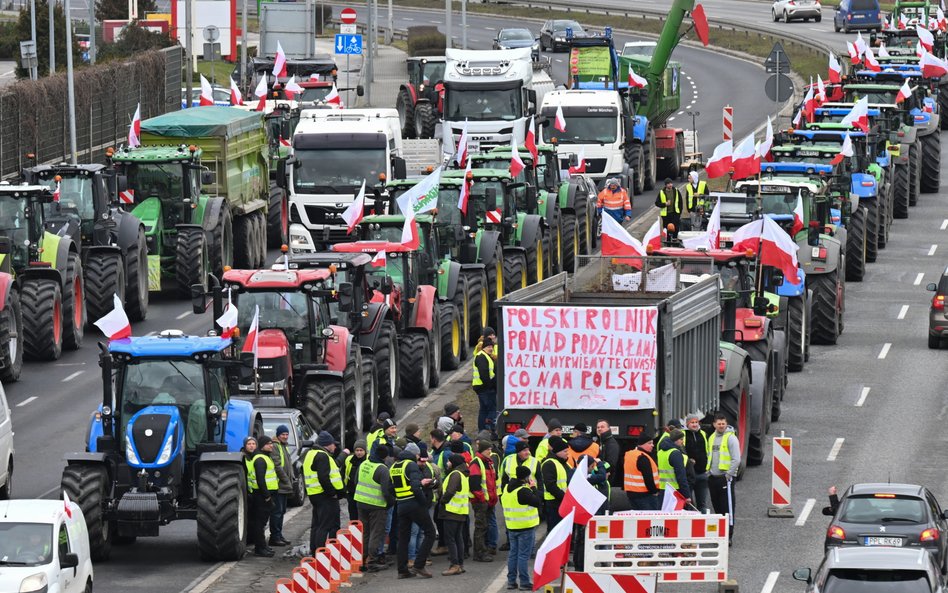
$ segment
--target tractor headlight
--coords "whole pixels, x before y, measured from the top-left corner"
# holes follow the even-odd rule
[[[135,451],[131,441],[127,436],[126,439],[126,457],[129,464],[136,465],[142,465]]]
[[[112,412],[111,407],[106,405],[102,407],[102,411],[101,412],[103,416],[110,416]]]
[[[166,464],[170,461],[173,450],[174,441],[173,437],[169,436],[166,441],[164,446],[156,462],[157,465],[162,465]]]
[[[208,409],[208,411],[211,415],[215,416],[219,415],[221,411],[220,407],[216,404],[211,404]]]
[[[48,581],[45,573],[37,573],[23,579],[20,584],[19,593],[45,593],[48,589]]]
[[[289,228],[289,246],[291,251],[295,253],[304,252],[315,252],[316,249],[309,232],[302,224],[292,224]]]

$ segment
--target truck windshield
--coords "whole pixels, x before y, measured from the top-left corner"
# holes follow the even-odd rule
[[[13,269],[19,269],[27,264],[29,237],[29,221],[26,217],[26,200],[14,198],[0,198],[0,234],[10,238],[13,255]]]
[[[165,200],[172,200],[179,201],[183,193],[183,166],[170,163],[158,164],[159,163],[147,164],[130,164],[126,169],[128,187],[134,190],[136,204],[150,197],[155,197]]]
[[[473,217],[477,221],[484,222],[487,210],[503,209],[503,196],[504,188],[500,181],[476,181],[472,184],[471,193],[469,198],[468,215]],[[495,189],[497,196],[495,204],[487,204],[487,190],[491,188]]]
[[[349,194],[356,195],[364,179],[369,187],[377,182],[380,173],[387,173],[386,148],[369,148],[349,149],[341,147],[327,147],[320,149],[295,149],[295,156],[299,166],[293,170],[293,185],[296,193],[309,194]]]
[[[518,119],[522,113],[520,88],[499,90],[495,89],[464,89],[450,88],[446,95],[446,118],[450,121],[479,120],[481,121],[496,120],[512,121]]]
[[[566,116],[566,132],[561,132],[551,127],[548,131],[550,138],[561,144],[610,144],[616,142],[618,125],[618,119],[614,116],[601,117],[597,116]]]
[[[781,215],[792,214],[797,200],[797,195],[793,193],[785,194],[761,194],[761,209],[763,213],[768,214]]]
[[[323,101],[332,90],[333,86],[329,86],[305,87],[299,98],[299,101],[304,102],[312,102]]]
[[[52,560],[52,525],[40,523],[4,522],[0,524],[0,566],[39,566],[49,564]]]
[[[56,216],[60,214],[74,214],[81,220],[92,220],[94,215],[93,181],[91,177],[74,175],[61,175],[62,179],[60,183],[60,199],[58,207],[55,203],[44,204],[44,209],[47,217]],[[40,180],[54,192],[56,188],[56,182],[54,178]]]
[[[752,199],[744,200],[731,200],[721,199],[719,202],[721,215],[734,214],[744,215],[753,213],[756,208],[756,201]]]

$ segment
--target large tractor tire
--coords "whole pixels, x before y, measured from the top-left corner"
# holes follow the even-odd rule
[[[547,277],[547,266],[549,254],[547,247],[546,234],[541,230],[537,236],[535,244],[526,246],[526,263],[528,280],[528,284],[538,283]]]
[[[126,312],[131,321],[141,321],[146,319],[149,301],[148,264],[147,246],[143,228],[139,229],[138,240],[134,245],[130,247],[125,257],[125,276],[126,280],[125,301]]]
[[[468,275],[460,272],[453,300],[454,305],[457,311],[459,321],[460,339],[458,358],[459,363],[468,359],[470,355],[471,333],[472,318],[478,315],[480,312],[473,308],[471,301],[471,294]],[[442,364],[445,357],[442,354]]]
[[[767,380],[763,393],[766,401],[774,402],[774,405],[779,405],[779,401],[781,394],[780,386],[778,380],[782,381],[782,375],[777,368],[777,357],[774,348],[775,343],[773,331],[771,332],[767,339],[750,342],[743,342],[741,347],[747,351],[751,360],[766,363],[766,368]],[[768,426],[771,419],[769,414],[767,421]]]
[[[418,398],[425,397],[429,391],[431,359],[430,344],[427,335],[420,333],[412,333],[399,336],[399,373],[401,381],[401,396],[407,398]]]
[[[352,447],[355,441],[362,436],[360,429],[362,425],[365,394],[363,390],[362,372],[363,368],[361,352],[354,343],[350,349],[346,367],[343,373],[344,416],[342,420],[345,425],[334,432],[330,431],[333,436],[338,438],[344,447]],[[374,416],[369,422],[374,422]]]
[[[788,372],[787,361],[787,335],[785,330],[779,330],[774,332],[774,352],[775,370],[774,379],[775,391],[771,411],[770,422],[779,422],[782,409],[782,402],[785,396],[786,392]]]
[[[441,342],[441,370],[455,370],[460,368],[462,344],[464,340],[460,312],[454,304],[445,302],[439,308],[439,319]]]
[[[277,249],[288,242],[288,206],[285,193],[283,189],[277,185],[271,183],[269,190],[269,194],[267,214],[267,247]]]
[[[948,88],[939,88],[938,97],[939,115],[948,115]],[[940,128],[943,130],[948,130],[948,117],[940,117]]]
[[[846,281],[860,282],[864,279],[866,268],[866,242],[866,210],[860,207],[852,213],[847,229],[846,254]]]
[[[210,264],[207,270],[220,279],[223,274],[223,267],[228,266],[234,267],[238,260],[237,249],[238,245],[235,241],[232,214],[228,206],[224,204],[221,208],[217,225],[208,232],[208,246],[207,251]],[[239,247],[244,250],[248,247],[247,243],[240,242]]]
[[[69,499],[79,505],[85,519],[92,560],[97,562],[109,560],[112,543],[108,526],[103,517],[103,510],[109,490],[109,479],[105,466],[90,464],[75,464],[64,467],[60,484],[64,492],[69,495]],[[245,488],[234,491],[243,499]]]
[[[257,210],[252,215],[255,221],[257,232],[257,239],[256,243],[258,250],[257,254],[258,260],[258,267],[262,268],[266,266],[267,246],[267,214],[262,210]]]
[[[908,165],[898,165],[894,167],[894,191],[893,216],[896,219],[906,219],[909,215],[910,198],[911,180],[910,169]]]
[[[507,294],[516,290],[527,287],[529,284],[526,259],[522,253],[517,252],[506,255],[503,259],[504,275],[504,286]]]
[[[87,319],[86,309],[85,288],[83,276],[83,268],[80,256],[76,253],[70,253],[67,259],[67,267],[63,283],[62,297],[63,311],[63,348],[69,350],[76,350],[81,347],[84,334],[84,330]]]
[[[788,314],[787,337],[789,343],[788,362],[788,371],[793,372],[799,372],[803,369],[806,357],[808,324],[805,298],[801,297],[790,297],[787,304]]]
[[[11,288],[7,294],[6,301],[0,314],[0,382],[7,383],[18,381],[21,373],[23,361],[23,322],[19,293]]]
[[[766,435],[769,428],[773,398],[774,387],[772,363],[772,358],[770,363],[751,361],[752,371],[752,378],[750,388],[752,403],[750,410],[749,422],[751,426],[746,450],[747,462],[748,466],[758,466],[763,462],[765,455],[765,449]],[[758,397],[762,401],[758,416],[753,403]],[[764,383],[761,387],[757,374],[763,374]],[[755,366],[758,370],[754,370]]]
[[[884,224],[880,216],[880,210],[877,198],[872,200],[867,200],[865,204],[866,208],[866,262],[871,263],[875,262],[878,256],[879,244],[882,226]]]
[[[396,326],[392,320],[384,320],[374,346],[375,369],[378,374],[378,380],[379,402],[376,409],[389,413],[390,417],[395,418],[400,388],[398,337]]]
[[[913,207],[917,205],[918,198],[920,191],[921,165],[919,161],[920,154],[919,141],[910,146],[909,151],[909,172],[910,178],[908,200],[909,206]]]
[[[378,389],[379,379],[374,358],[363,353],[361,373],[362,381],[362,411],[358,429],[363,433],[368,433],[379,413],[378,405],[379,401],[379,391]]]
[[[468,346],[474,346],[480,338],[483,328],[489,326],[489,320],[491,304],[489,295],[487,275],[483,272],[467,272],[468,299],[467,300],[469,309]],[[465,348],[466,352],[470,355],[470,348]]]
[[[235,246],[234,257],[234,264],[237,269],[256,269],[260,267],[258,264],[258,248],[256,244],[256,236],[257,230],[252,215],[239,216],[235,221],[233,226]]]
[[[113,295],[118,295],[121,301],[125,303],[127,286],[123,261],[119,253],[94,251],[87,257],[84,269],[85,286],[88,306],[88,321],[94,321],[100,319],[110,312],[113,308]]]
[[[429,342],[431,346],[430,353],[431,351],[429,378],[429,387],[432,389],[439,387],[441,382],[441,376],[440,372],[442,368],[442,345],[448,337],[443,335],[440,322],[441,318],[441,305],[435,303],[431,316],[432,322],[432,328],[429,337]]]
[[[487,280],[487,286],[488,300],[491,305],[505,294],[509,289],[506,283],[507,276],[505,275],[506,265],[501,245],[498,242],[495,247],[492,259],[482,259],[485,263],[485,268]],[[488,310],[488,323],[492,325],[496,325],[497,317],[497,310],[490,306]]]
[[[197,491],[197,530],[198,546],[201,559],[207,561],[237,561],[245,554],[246,529],[248,522],[246,469],[242,463],[205,463],[200,464]]]
[[[719,400],[720,412],[726,416],[730,425],[735,428],[737,438],[742,452],[747,451],[750,433],[750,377],[746,366],[742,371],[740,380],[734,388],[719,394]],[[742,476],[747,464],[747,455],[741,455],[741,460],[738,477]]]
[[[401,88],[398,93],[395,107],[398,114],[403,138],[408,139],[413,138],[415,133],[414,112],[414,107],[410,92],[405,88]]]
[[[414,118],[415,136],[420,139],[433,139],[436,126],[438,122],[438,116],[434,106],[428,101],[416,103],[414,111]]]
[[[55,360],[60,357],[63,345],[63,311],[62,294],[59,282],[52,280],[30,278],[23,282],[20,294],[23,325],[23,341],[24,355],[27,360]]]
[[[561,270],[569,273],[573,273],[580,252],[579,239],[577,232],[577,223],[575,215],[571,213],[564,213],[561,219],[562,253],[562,263]]]
[[[920,137],[921,145],[920,172],[920,191],[926,193],[933,193],[939,191],[940,179],[940,162],[941,148],[940,131],[936,132]]]
[[[643,181],[643,190],[649,190],[654,189],[657,179],[660,174],[665,174],[658,171],[657,150],[653,131],[650,127],[647,134],[647,141],[644,148],[645,173],[645,177]]]
[[[205,291],[207,290],[207,276],[210,271],[209,253],[208,246],[205,240],[205,234],[200,228],[183,228],[178,230],[177,237],[175,265],[175,274],[177,285],[177,293],[180,298],[190,298],[192,285],[197,284],[203,286]]]
[[[832,345],[836,344],[841,331],[841,314],[837,305],[838,295],[838,281],[839,269],[829,274],[813,275],[808,277],[808,282],[813,292],[811,336],[812,342],[817,344]]]
[[[635,195],[641,195],[644,190],[645,175],[643,174],[645,166],[645,160],[644,149],[642,145],[637,143],[629,143],[624,150],[625,161],[632,171],[632,181],[630,194]]]
[[[303,412],[310,425],[319,430],[326,430],[335,436],[339,435],[340,421],[340,411],[344,403],[344,381],[338,378],[324,377],[318,377],[307,381],[303,403]]]

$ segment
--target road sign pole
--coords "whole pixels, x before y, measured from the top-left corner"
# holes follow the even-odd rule
[[[31,80],[37,80],[38,76],[38,53],[36,33],[36,5],[35,0],[31,0],[30,8],[31,24],[31,39],[37,54],[36,64],[30,69],[31,73]]]
[[[71,0],[64,0],[64,6],[66,23],[66,47],[67,91],[68,110],[69,120],[69,132],[71,156],[70,160],[73,165],[77,165],[77,144],[74,83],[73,67],[72,40],[71,14],[69,4]]]
[[[55,0],[49,0],[47,5],[48,9],[49,31],[49,66],[48,75],[52,75],[55,71],[55,24],[54,20],[55,6]]]
[[[779,93],[780,85],[780,66],[779,53],[781,52],[774,50],[777,56],[776,65],[776,75],[775,88],[776,86],[775,95],[775,103],[779,103],[780,91]]]
[[[445,25],[446,47],[449,48],[453,47],[452,38],[452,11],[453,7],[452,0],[445,0]]]

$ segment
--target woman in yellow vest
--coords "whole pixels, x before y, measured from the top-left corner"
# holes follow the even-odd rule
[[[500,498],[510,543],[507,568],[507,590],[518,589],[517,581],[519,576],[519,590],[524,591],[533,591],[530,561],[535,541],[535,531],[539,523],[539,509],[541,502],[536,486],[536,482],[527,466],[522,465],[516,468],[515,478],[508,482]]]
[[[451,576],[464,573],[465,526],[471,514],[470,509],[470,499],[472,495],[470,490],[468,466],[463,456],[459,454],[453,454],[448,457],[447,464],[447,477],[442,484],[442,493],[437,512],[445,531],[445,542],[447,547],[450,567],[441,573],[445,576]]]
[[[275,465],[269,455],[272,450],[272,442],[269,436],[261,436],[258,441],[249,436],[244,442],[245,462],[247,469],[247,482],[250,499],[249,509],[250,513],[249,539],[254,543],[254,556],[271,557],[276,553],[267,545],[265,530],[273,505],[272,496],[279,490],[279,480],[276,472]]]
[[[340,528],[340,510],[339,499],[345,493],[342,475],[334,457],[337,451],[335,438],[325,430],[318,433],[316,446],[306,452],[302,465],[306,493],[313,507],[312,515],[310,543],[311,553],[324,545],[329,534],[335,534]]]

